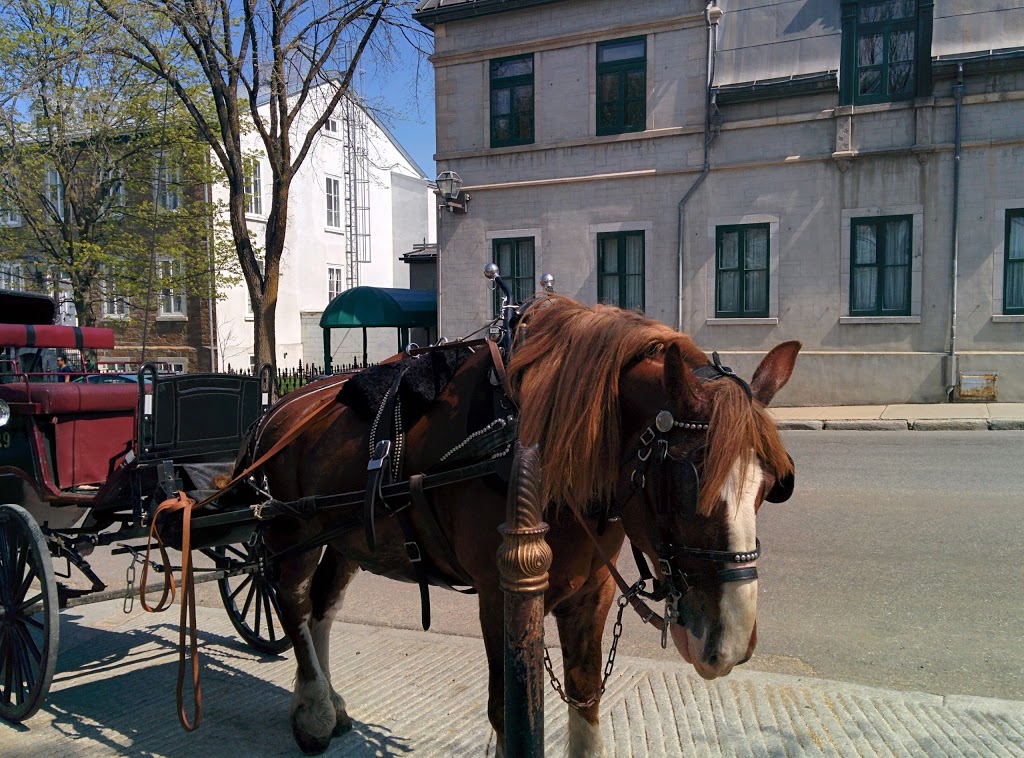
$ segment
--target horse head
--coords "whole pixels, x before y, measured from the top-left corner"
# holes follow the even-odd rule
[[[756,644],[757,560],[761,550],[756,531],[756,515],[762,501],[785,501],[793,489],[793,467],[765,407],[790,377],[801,343],[787,341],[767,353],[749,385],[716,359],[710,365],[703,353],[699,359],[688,341],[677,340],[649,355],[625,372],[619,385],[625,462],[615,499],[622,504],[623,523],[633,545],[652,560],[657,578],[655,596],[666,598],[668,630],[678,651],[706,680],[722,676],[750,657]]]

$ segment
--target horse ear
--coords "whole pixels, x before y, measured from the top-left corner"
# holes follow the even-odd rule
[[[777,393],[790,379],[798,353],[802,346],[800,341],[788,341],[778,345],[767,354],[756,370],[750,385],[753,396],[764,405],[768,405]]]
[[[665,383],[670,397],[674,403],[693,408],[702,406],[707,400],[703,385],[685,363],[680,349],[677,344],[673,343],[666,349],[664,361]]]

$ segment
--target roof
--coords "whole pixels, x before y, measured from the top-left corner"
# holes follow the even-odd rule
[[[0,290],[0,324],[53,324],[56,308],[54,301],[46,295],[5,290]]]
[[[563,0],[421,0],[412,16],[424,26],[430,27],[434,24],[515,10],[562,1]]]
[[[437,243],[416,243],[412,251],[400,256],[400,260],[407,263],[414,263],[435,262],[438,257],[438,247]]]
[[[437,320],[437,296],[435,291],[361,286],[346,291],[334,298],[324,311],[320,320],[320,327],[325,328],[392,327],[435,327]]]

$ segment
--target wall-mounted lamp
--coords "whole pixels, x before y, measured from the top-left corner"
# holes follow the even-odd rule
[[[444,203],[438,206],[449,211],[463,213],[467,212],[470,195],[461,191],[462,181],[458,174],[452,171],[444,171],[436,178],[436,185]]]

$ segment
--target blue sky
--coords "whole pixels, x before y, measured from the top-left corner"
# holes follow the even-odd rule
[[[377,109],[378,114],[402,146],[409,152],[429,178],[433,179],[437,174],[433,158],[435,147],[434,95],[434,75],[431,63],[407,44],[401,48],[397,59],[379,68],[374,68],[364,74],[359,90],[369,103]],[[431,46],[433,42],[428,38],[424,43]]]

